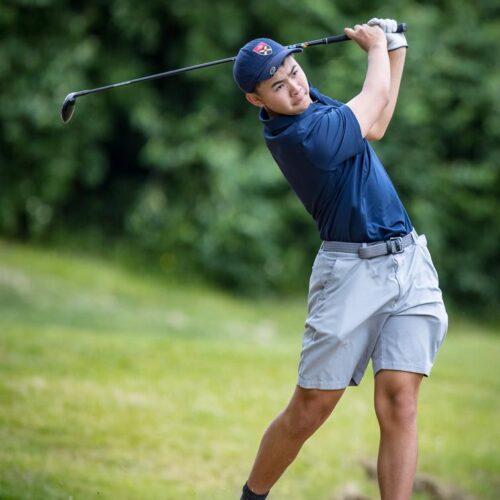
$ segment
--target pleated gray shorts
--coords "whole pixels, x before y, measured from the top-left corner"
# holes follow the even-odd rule
[[[407,371],[426,375],[430,374],[437,352],[447,334],[448,318],[438,281],[438,276],[429,253],[425,235],[421,235],[401,253],[385,255],[365,260],[354,253],[330,252],[320,248],[313,266],[309,286],[308,311],[298,371],[298,385],[304,388],[329,389],[341,389],[360,382],[371,358],[375,375],[381,369]]]

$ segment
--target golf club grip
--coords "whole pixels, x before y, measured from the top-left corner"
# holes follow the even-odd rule
[[[289,48],[306,48],[311,46],[341,42],[350,40],[351,39],[344,34],[341,34],[323,38],[323,39],[314,40],[290,45]],[[396,33],[401,33],[406,32],[408,28],[406,23],[400,23],[397,27]]]

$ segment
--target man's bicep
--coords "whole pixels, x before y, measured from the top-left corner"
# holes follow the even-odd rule
[[[366,92],[362,92],[345,104],[350,108],[357,120],[363,137],[366,137],[373,126],[377,121],[385,105],[386,104],[374,98],[371,94]]]

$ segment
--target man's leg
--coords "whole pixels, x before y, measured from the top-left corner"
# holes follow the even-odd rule
[[[254,493],[259,494],[267,493],[283,473],[290,463],[294,460],[303,444],[321,425],[329,416],[345,390],[327,390],[305,389],[297,386],[294,394],[286,409],[272,422],[264,434],[247,485]]]
[[[401,371],[380,370],[375,377],[375,407],[381,433],[378,460],[378,478],[382,500],[407,500],[411,498],[413,483],[416,469],[418,445],[416,414],[419,388],[423,375]]]

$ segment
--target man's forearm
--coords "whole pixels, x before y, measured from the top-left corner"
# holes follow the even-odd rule
[[[374,125],[379,119],[383,111],[389,102],[390,86],[390,64],[385,42],[384,44],[373,44],[368,51],[368,65],[364,83],[361,92],[348,102],[347,106],[351,109],[357,120],[363,137],[367,136]]]
[[[395,108],[399,93],[400,85],[405,61],[406,51],[405,47],[389,52],[390,70],[390,84],[389,101],[387,105],[383,110],[379,118],[371,128],[366,138],[369,140],[377,140],[383,137],[392,118]]]
[[[363,91],[371,92],[377,95],[381,95],[387,99],[391,89],[392,70],[390,60],[387,59],[385,47],[374,46],[368,53],[368,57],[367,70],[362,90]]]

